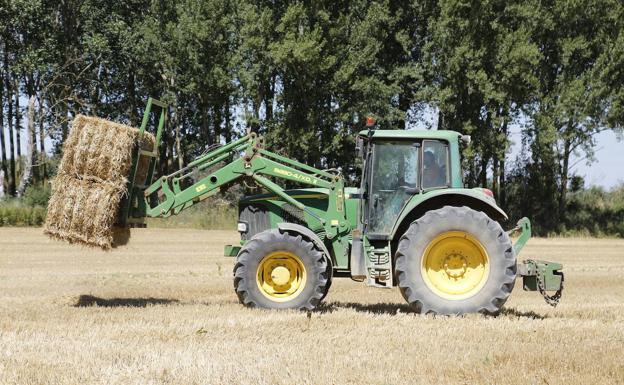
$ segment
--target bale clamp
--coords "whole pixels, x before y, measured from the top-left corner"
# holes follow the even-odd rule
[[[160,113],[155,116],[154,122],[156,127],[154,148],[150,151],[142,149],[137,145],[134,150],[133,157],[133,161],[128,179],[127,190],[127,194],[121,205],[118,220],[119,224],[132,227],[145,227],[145,216],[146,206],[143,192],[148,186],[152,184],[163,132],[166,125],[168,113],[168,104],[150,97],[148,101],[144,112],[137,142],[140,143],[143,136],[147,129],[151,114],[154,106],[160,108]],[[148,170],[145,180],[136,180],[141,156],[150,158]]]

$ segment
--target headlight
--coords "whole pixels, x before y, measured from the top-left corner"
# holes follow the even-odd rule
[[[245,222],[238,222],[237,227],[238,232],[242,233],[246,233],[248,230],[247,223]]]

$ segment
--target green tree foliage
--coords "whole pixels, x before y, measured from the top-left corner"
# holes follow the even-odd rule
[[[50,171],[45,138],[53,139],[55,154],[59,154],[74,115],[82,112],[137,125],[147,96],[158,97],[171,105],[170,123],[161,148],[160,173],[177,169],[204,151],[207,145],[229,141],[251,130],[265,134],[272,149],[318,167],[339,169],[354,182],[357,177],[353,152],[354,134],[364,127],[365,117],[374,115],[381,129],[402,129],[431,125],[423,121],[433,112],[434,129],[449,129],[472,135],[474,143],[464,151],[466,185],[490,187],[500,203],[514,218],[525,215],[535,218],[537,232],[564,231],[585,207],[574,203],[585,190],[571,189],[575,177],[570,162],[575,156],[593,160],[596,133],[608,129],[622,130],[624,118],[624,5],[618,0],[439,0],[353,1],[183,0],[175,2],[148,0],[0,0],[0,124],[3,128],[2,164],[8,192],[14,195],[22,168],[18,142],[20,133],[32,139],[35,184],[45,182]],[[521,156],[509,159],[512,130],[521,132]],[[23,102],[33,96],[36,103]],[[36,124],[27,125],[30,115]]]
[[[607,193],[599,187],[593,187],[586,190],[580,190],[571,193],[567,202],[568,215],[565,221],[565,226],[562,231],[574,234],[577,233],[596,236],[613,235],[624,237],[624,186],[620,186]]]

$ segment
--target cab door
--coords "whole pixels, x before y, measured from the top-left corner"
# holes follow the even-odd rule
[[[420,142],[405,140],[378,140],[372,143],[372,154],[368,184],[367,204],[368,209],[366,233],[370,235],[387,235],[391,230],[402,208],[412,195],[420,191]]]

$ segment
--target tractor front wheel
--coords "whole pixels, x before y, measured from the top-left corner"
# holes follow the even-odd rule
[[[466,207],[456,207],[446,206],[440,209],[431,211],[412,223],[399,242],[395,262],[395,273],[403,297],[421,313],[450,314],[478,313],[497,314],[512,291],[516,277],[516,260],[511,241],[499,224],[483,213]]]
[[[234,286],[240,302],[246,306],[279,309],[302,309],[311,310],[318,305],[326,293],[329,282],[328,269],[328,264],[322,252],[315,248],[314,244],[301,236],[273,229],[259,233],[246,243],[240,251],[234,269]]]

